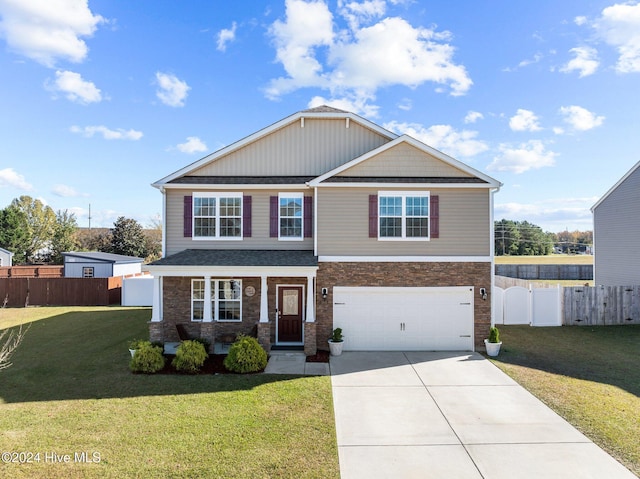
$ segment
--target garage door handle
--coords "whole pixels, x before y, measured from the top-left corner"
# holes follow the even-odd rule
[[[460,305],[471,305],[471,303],[469,302],[465,302],[467,303],[460,303]]]
[[[470,335],[461,335],[458,337],[469,338],[472,336]]]
[[[341,302],[334,302],[334,305],[344,305],[347,303]]]

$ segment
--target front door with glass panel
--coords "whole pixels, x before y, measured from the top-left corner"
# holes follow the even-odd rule
[[[303,339],[303,286],[278,286],[278,293],[277,332],[277,343],[302,343]]]

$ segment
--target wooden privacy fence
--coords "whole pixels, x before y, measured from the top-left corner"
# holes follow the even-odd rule
[[[63,277],[64,266],[36,265],[30,265],[28,266],[22,266],[0,267],[0,278],[35,278],[39,277],[54,278]]]
[[[13,278],[0,278],[0,306],[4,305],[10,307],[22,307],[33,305],[98,306],[113,304],[120,304],[121,300],[122,277],[100,278]]]
[[[563,325],[607,325],[640,324],[640,286],[596,286],[594,287],[564,287],[563,303],[564,317]]]

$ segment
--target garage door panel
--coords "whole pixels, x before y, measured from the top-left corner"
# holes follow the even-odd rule
[[[334,327],[341,327],[345,336],[344,350],[473,350],[473,287],[411,288],[377,287],[334,287]]]

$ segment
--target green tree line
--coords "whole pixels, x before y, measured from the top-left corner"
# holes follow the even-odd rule
[[[99,251],[145,258],[148,262],[157,259],[161,256],[161,226],[159,222],[155,222],[150,230],[146,230],[135,220],[119,216],[112,229],[98,229],[87,234],[78,227],[76,216],[67,210],[59,210],[55,213],[52,208],[41,201],[27,196],[21,196],[12,201],[10,205],[0,211],[0,246],[14,254],[13,260],[14,264],[27,264],[40,263],[63,264],[62,252],[81,251]]]

